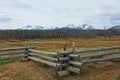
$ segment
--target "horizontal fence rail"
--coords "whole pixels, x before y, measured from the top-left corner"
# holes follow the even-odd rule
[[[118,56],[109,58],[98,59],[87,61],[82,62],[82,64],[91,63],[104,61],[107,61],[115,59],[120,59],[120,56]]]
[[[108,55],[115,54],[120,54],[120,51],[116,51],[114,52],[107,52],[95,54],[86,55],[82,56],[74,54],[70,54],[69,56],[76,59],[88,58],[97,57]]]
[[[32,57],[28,57],[28,59],[32,59],[30,60],[41,62],[50,66],[55,67],[58,65],[59,65],[59,64],[47,61],[40,59]]]
[[[85,50],[78,50],[77,53],[89,52],[100,51],[107,50],[116,49],[120,49],[120,46],[115,46],[113,47],[108,47],[100,48],[96,48]]]
[[[53,57],[44,56],[39,54],[31,53],[27,53],[32,56],[37,56],[44,59],[53,60],[54,61],[58,61],[57,58],[51,58]]]
[[[19,50],[30,49],[34,49],[36,47],[16,47],[18,48],[14,47],[16,48],[1,48],[0,51],[4,51],[11,50]]]
[[[75,50],[74,54],[75,53],[81,53],[90,52],[101,51],[114,49],[120,49],[120,46],[116,46],[112,47],[108,47],[100,48],[96,48],[84,50]],[[69,54],[72,54],[74,52],[72,51],[61,51],[63,52],[58,52],[59,55],[62,55],[67,54],[65,55]]]
[[[24,55],[15,55],[11,56],[0,56],[0,60],[10,59],[19,58],[24,58],[26,56]]]
[[[56,55],[58,54],[54,52],[50,52],[40,51],[31,49],[27,50],[34,53],[45,54]]]
[[[0,56],[3,55],[7,55],[18,54],[24,54],[28,51],[21,51],[19,52],[5,52],[7,53],[2,52],[1,51]]]

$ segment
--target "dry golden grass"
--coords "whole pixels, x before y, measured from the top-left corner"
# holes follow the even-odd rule
[[[120,75],[120,64],[118,63],[110,63],[109,65],[104,67],[96,68],[92,66],[92,68],[89,66],[85,66],[83,70],[82,70],[80,75],[74,74],[71,75],[66,77],[62,78],[57,77],[54,69],[50,67],[46,68],[38,66],[37,65],[37,64],[31,61],[27,62],[19,62],[4,64],[0,64],[0,80],[118,80]],[[15,47],[24,46],[26,42],[27,43],[30,43],[35,46],[36,46],[38,50],[49,51],[58,51],[63,50],[63,47],[66,42],[68,43],[67,49],[72,49],[72,42],[76,42],[75,43],[77,49],[92,48],[103,47],[116,46],[120,46],[120,37],[113,37],[112,39],[106,38],[106,39],[102,37],[97,37],[99,38],[89,39],[72,38],[60,39],[46,39],[40,40],[42,39],[26,40],[12,40],[14,39],[6,40],[0,40],[0,48],[9,47]]]
[[[72,47],[72,42],[76,42],[75,43],[77,49],[90,48],[104,47],[113,46],[119,46],[120,44],[120,36],[118,37],[114,36],[116,37],[112,37],[112,39],[100,37],[96,38],[88,39],[76,38],[72,38],[56,39],[46,39],[40,40],[42,39],[27,40],[16,40],[12,39],[8,40],[0,40],[0,48],[6,47],[10,47],[23,46],[26,44],[24,43],[30,43],[35,46],[38,48],[36,49],[47,51],[54,51],[63,50],[63,47],[66,42],[68,43],[67,49],[71,49]]]

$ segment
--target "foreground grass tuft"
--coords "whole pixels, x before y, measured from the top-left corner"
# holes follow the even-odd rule
[[[45,64],[40,62],[36,62],[37,64],[37,66],[44,67],[44,68],[48,68],[49,66]]]
[[[8,60],[1,60],[0,63],[1,64],[11,63],[15,61],[16,60],[10,59],[6,59]]]
[[[116,79],[116,80],[120,80],[120,76],[119,75]]]
[[[18,72],[20,73],[16,73],[13,77],[14,80],[16,80],[20,78],[23,80],[33,80],[31,79],[27,76],[26,76],[24,72]]]
[[[8,63],[19,62],[24,61],[20,58],[18,59],[10,59],[0,60],[0,64],[4,64]]]

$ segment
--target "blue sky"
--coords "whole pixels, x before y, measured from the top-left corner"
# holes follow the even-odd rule
[[[78,26],[85,23],[93,25],[96,28],[101,28],[106,27],[108,28],[115,25],[120,25],[120,0],[1,0],[0,3],[0,29],[14,29],[28,25],[34,25],[32,26],[39,25],[45,26],[45,28],[49,28],[53,26],[55,27],[58,26],[64,26],[68,24],[73,24],[77,26]]]

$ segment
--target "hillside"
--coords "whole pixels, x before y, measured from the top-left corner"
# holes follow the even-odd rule
[[[111,30],[120,30],[120,25],[116,25],[118,26],[114,26],[109,29]]]

